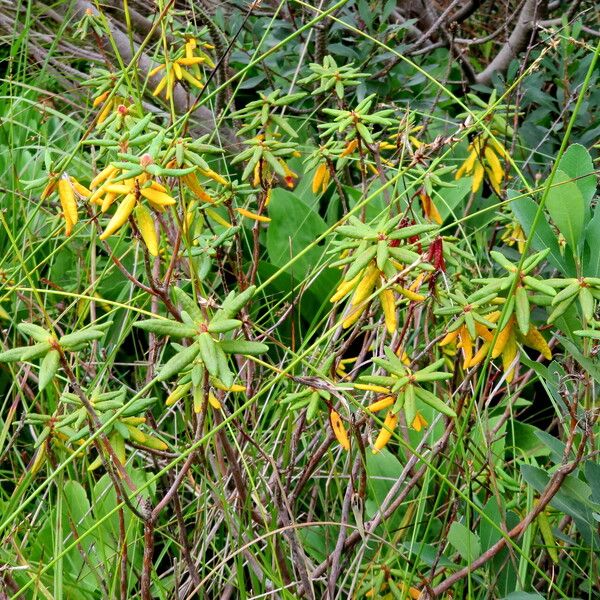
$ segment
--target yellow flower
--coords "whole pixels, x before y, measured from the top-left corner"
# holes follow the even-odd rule
[[[208,194],[204,188],[200,183],[195,173],[191,172],[181,177],[181,181],[193,192],[198,199],[204,202],[210,203],[214,203],[214,199]]]
[[[378,294],[383,313],[387,331],[391,334],[397,329],[397,319],[394,293],[391,289],[385,287],[386,277],[377,267],[374,261],[350,281],[342,281],[330,301],[335,302],[347,295],[350,291],[354,290],[350,303],[350,306],[342,322],[342,327],[346,329],[356,322],[367,308],[369,303],[367,299],[371,296],[378,282],[381,284]]]
[[[518,358],[519,352],[518,342],[537,351],[549,361],[552,357],[552,353],[546,341],[537,328],[531,324],[525,337],[519,332],[516,319],[513,314],[504,327],[498,334],[494,345],[491,350],[491,358],[494,359],[501,356],[503,370],[508,383],[512,382],[519,362]],[[478,352],[472,358],[468,366],[473,366],[479,363],[486,357],[492,342],[493,338],[484,343]],[[486,316],[487,320],[494,322],[499,318],[501,312],[497,311]]]
[[[325,192],[329,184],[330,180],[330,175],[329,168],[326,162],[321,162],[316,169],[313,177],[312,184],[312,190],[315,195],[320,191],[321,193]]]
[[[343,151],[341,152],[340,157],[341,158],[348,156],[354,152],[357,149],[358,145],[358,139],[354,139],[348,143]]]
[[[423,145],[423,142],[417,139],[414,135],[423,129],[423,125],[415,126],[410,125],[406,128],[406,120],[404,120],[400,125],[399,131],[388,138],[389,141],[384,141],[380,142],[379,146],[381,150],[398,150],[401,146],[417,149]]]
[[[99,125],[105,121],[112,111],[116,109],[120,105],[124,104],[126,102],[125,98],[116,95],[106,102],[110,94],[110,91],[105,91],[94,98],[92,105],[95,108],[102,106],[98,115],[96,122]]]
[[[198,51],[198,42],[193,38],[189,38],[184,46],[184,55],[180,56],[172,61],[167,60],[153,69],[149,73],[149,77],[153,77],[164,69],[165,73],[157,85],[153,92],[153,96],[159,96],[165,89],[165,99],[169,101],[177,81],[185,81],[197,89],[203,89],[204,85],[200,80],[201,74],[199,69],[199,65],[206,64],[210,67],[214,67],[214,63],[207,54]]]
[[[427,219],[434,222],[441,225],[443,221],[440,214],[431,197],[423,190],[420,191],[419,196],[421,201],[423,212]]]
[[[512,246],[516,243],[519,251],[522,255],[524,252],[526,240],[524,232],[520,224],[513,222],[507,226],[504,232],[501,237],[501,239],[507,246]]]
[[[346,368],[346,366],[355,363],[358,357],[351,357],[349,358],[341,359],[338,363],[336,367],[336,375],[341,379],[345,379],[348,375]]]
[[[285,173],[284,179],[285,183],[288,188],[293,188],[295,185],[295,180],[299,179],[297,174],[291,170],[285,161],[281,159],[278,159]]]
[[[505,148],[494,139],[481,134],[474,138],[468,147],[469,155],[457,171],[455,175],[455,179],[459,179],[465,176],[472,175],[473,177],[471,189],[473,193],[477,192],[481,187],[484,176],[487,172],[489,182],[496,193],[500,194],[502,181],[505,179],[505,174],[504,169],[500,161],[499,156],[506,158],[508,153]]]
[[[243,216],[251,219],[258,222],[270,222],[271,220],[270,218],[250,211],[243,208],[235,208],[236,211]]]
[[[104,240],[118,231],[128,220],[132,214],[138,230],[150,254],[158,257],[159,245],[153,218],[150,211],[140,203],[144,197],[154,209],[161,212],[167,207],[176,203],[175,199],[168,193],[167,188],[158,182],[151,179],[149,175],[144,173],[137,177],[114,182],[120,173],[119,169],[109,166],[102,171],[91,183],[98,186],[89,197],[90,203],[100,205],[102,212],[106,212],[117,199],[122,197],[120,204],[99,239]]]
[[[476,339],[472,338],[466,325],[462,325],[449,333],[437,344],[442,347],[457,340],[456,348],[461,350],[463,355],[463,369],[467,369],[480,363],[485,357],[485,353],[482,357],[478,352],[476,361],[473,352]],[[481,324],[476,322],[475,324],[477,335],[489,343],[493,339],[493,335],[486,327]]]
[[[91,197],[91,192],[74,178],[69,176],[64,172],[58,179],[55,174],[51,173],[47,184],[41,194],[41,199],[45,200],[57,190],[65,224],[65,234],[69,237],[74,226],[78,223],[77,200],[76,195],[83,199]]]
[[[426,427],[428,423],[427,422],[418,410],[412,423],[412,427],[415,431],[420,432],[422,428]]]

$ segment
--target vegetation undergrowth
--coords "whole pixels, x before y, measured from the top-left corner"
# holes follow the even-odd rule
[[[157,0],[153,3],[21,0],[0,5],[2,67],[0,115],[0,328],[0,598],[423,598],[598,598],[600,474],[597,449],[600,318],[600,209],[596,208],[599,121],[597,6],[584,2],[436,2],[419,11],[409,2],[342,0],[311,5],[300,0],[246,4]]]

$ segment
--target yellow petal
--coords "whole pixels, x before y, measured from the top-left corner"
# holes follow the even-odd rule
[[[109,91],[105,91],[96,97],[93,101],[93,107],[95,108],[97,107],[104,102],[109,95]]]
[[[107,211],[114,202],[118,196],[117,194],[111,193],[107,193],[104,197],[102,201],[101,208],[101,212],[104,213]]]
[[[471,172],[474,166],[478,156],[477,151],[473,150],[469,155],[467,159],[466,159],[458,170],[455,175],[455,179],[459,179],[466,174]]]
[[[489,165],[493,175],[492,180],[499,186],[503,179],[504,175],[504,171],[502,166],[497,156],[490,146],[486,146],[484,152],[485,157]]]
[[[460,327],[452,331],[447,333],[444,337],[438,344],[440,346],[444,346],[455,341],[458,336],[460,328]]]
[[[106,192],[122,195],[123,194],[133,193],[135,185],[128,185],[123,183],[109,184],[104,185],[102,189]]]
[[[158,73],[165,68],[165,64],[161,64],[149,71],[148,76],[148,77],[152,77],[156,75]]]
[[[147,198],[150,202],[159,206],[168,206],[176,204],[176,200],[168,194],[152,188],[144,188],[140,189],[140,192],[143,197]]]
[[[358,275],[349,281],[344,281],[340,283],[336,291],[330,299],[330,302],[336,302],[340,300],[347,294],[356,286],[362,275],[360,272]]]
[[[525,345],[539,352],[542,356],[548,360],[552,360],[552,352],[545,339],[535,326],[531,325],[529,330],[524,339]]]
[[[104,122],[107,118],[112,110],[113,104],[114,103],[110,102],[105,105],[99,114],[97,120],[97,124],[100,124]]]
[[[40,196],[41,200],[45,200],[46,199],[53,193],[56,188],[57,183],[56,179],[52,178],[51,178],[45,187]]]
[[[169,80],[168,75],[164,75],[161,79],[152,94],[155,97],[159,95],[163,90],[167,84]]]
[[[74,177],[69,177],[70,181],[75,191],[81,196],[85,198],[89,198],[91,195],[91,191],[77,181]]]
[[[362,384],[356,383],[358,384],[354,384],[354,388],[360,390],[389,394],[390,390],[386,387],[374,384]]]
[[[379,297],[384,315],[387,330],[391,335],[397,330],[397,321],[395,303],[394,294],[388,287],[379,293]]]
[[[402,295],[408,299],[414,302],[420,302],[425,300],[426,296],[414,292],[408,289],[403,288],[400,286],[395,286],[395,289]]]
[[[324,178],[327,171],[327,163],[320,163],[315,171],[312,182],[312,191],[315,195],[319,190],[322,184]]]
[[[512,331],[514,322],[514,317],[511,317],[506,325],[498,335],[494,346],[491,354],[492,358],[497,358],[503,351],[508,341]]]
[[[484,168],[481,162],[477,162],[474,172],[471,189],[473,193],[477,192],[481,186],[483,181],[484,173]]]
[[[182,179],[185,184],[198,198],[204,202],[213,203],[215,202],[211,197],[200,184],[195,173],[190,173],[182,177]]]
[[[198,79],[185,70],[181,71],[182,78],[195,87],[199,89],[203,89],[204,88],[204,84]]]
[[[490,342],[486,341],[481,347],[475,354],[472,358],[470,362],[466,366],[466,368],[470,368],[479,364],[484,360],[487,355],[490,346]]]
[[[394,396],[386,396],[386,397],[373,403],[368,406],[368,409],[372,412],[376,412],[388,408],[394,404],[395,400]]]
[[[220,402],[212,392],[209,392],[208,397],[208,401],[211,406],[216,409],[219,410],[223,407],[222,406]]]
[[[346,315],[342,322],[342,326],[345,330],[358,321],[358,320],[367,307],[367,302],[357,306],[351,307],[350,311]]]
[[[350,442],[347,433],[340,416],[335,410],[331,410],[329,415],[330,421],[331,426],[334,434],[337,440],[344,449],[348,451],[350,447]]]
[[[190,66],[203,63],[206,62],[206,59],[202,57],[188,57],[184,58],[181,58],[176,61],[179,64],[185,66]]]
[[[506,375],[506,380],[508,383],[512,382],[516,368],[516,364],[512,365],[518,353],[518,348],[515,335],[513,329],[502,352],[502,357],[503,369]]]
[[[411,425],[414,430],[418,432],[424,427],[428,424],[426,420],[424,418],[418,410],[416,414],[416,415]]]
[[[271,220],[270,218],[250,211],[243,208],[236,208],[235,210],[240,214],[245,217],[249,218],[255,221],[264,222],[270,222]]]
[[[347,145],[340,155],[340,157],[344,157],[349,155],[353,153],[356,149],[358,146],[358,141],[359,140],[355,139],[350,142]]]
[[[74,225],[78,222],[77,204],[74,195],[73,187],[68,179],[64,177],[61,177],[58,182],[58,194],[65,217],[70,225]]]
[[[464,359],[463,364],[463,369],[467,368],[473,356],[473,341],[470,336],[466,326],[462,326],[459,331],[459,342],[456,347],[462,349],[463,357]]]
[[[115,213],[109,222],[105,230],[100,237],[101,241],[106,239],[120,229],[127,221],[134,209],[136,204],[136,199],[134,194],[128,194],[120,204]]]
[[[98,185],[106,180],[118,171],[118,169],[112,165],[108,165],[91,181],[90,186],[91,189],[95,189]]]
[[[396,426],[398,420],[398,416],[389,411],[385,418],[383,426],[376,440],[372,450],[373,454],[378,452],[385,447],[391,438],[394,430]]]
[[[379,276],[379,271],[375,264],[370,264],[364,271],[363,279],[358,284],[351,300],[351,306],[357,306],[370,296]]]
[[[165,186],[154,180],[150,183],[149,187],[155,190],[166,193],[168,192],[167,188]]]
[[[135,212],[135,220],[143,240],[150,254],[155,257],[159,255],[158,238],[156,232],[155,224],[149,209],[143,205],[137,205]]]
[[[228,186],[228,183],[226,179],[225,179],[220,175],[214,171],[210,169],[208,170],[203,170],[201,169],[200,171],[203,175],[212,179],[224,186]]]
[[[183,71],[181,67],[178,63],[179,62],[174,62],[172,66],[173,66],[173,70],[177,79],[182,79],[183,75]]]

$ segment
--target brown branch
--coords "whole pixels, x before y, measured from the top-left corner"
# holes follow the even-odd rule
[[[563,464],[552,476],[545,489],[540,496],[539,500],[527,515],[503,537],[480,556],[469,564],[446,578],[443,582],[433,588],[431,596],[426,596],[425,600],[441,596],[456,583],[486,563],[495,556],[507,545],[509,541],[520,536],[546,507],[559,490],[566,477],[576,469],[582,458],[589,432],[585,431],[580,442],[575,459],[571,463],[567,462],[573,445],[578,422],[574,407],[572,407],[571,424],[569,436],[563,454]]]
[[[511,34],[508,39],[494,58],[482,72],[476,75],[476,82],[480,84],[489,85],[495,73],[506,71],[510,63],[519,53],[525,49],[535,33],[536,25],[540,15],[541,0],[526,0],[519,14],[517,21]]]
[[[117,51],[122,61],[126,64],[131,63],[138,49],[134,47],[132,51],[131,42],[128,35],[116,27],[108,15],[104,15],[107,23],[110,27],[110,34],[113,40]],[[195,127],[198,134],[213,133],[217,126],[217,122],[212,111],[205,107],[199,106],[192,111],[191,116],[194,120]],[[186,113],[190,105],[190,98],[186,90],[180,83],[174,87],[172,94],[173,105],[177,113]],[[95,15],[99,14],[94,3],[86,0],[75,0],[73,15],[75,19],[82,19],[88,10]],[[136,71],[145,77],[156,66],[145,52],[141,52],[135,65]],[[223,145],[231,151],[238,151],[238,141],[234,133],[227,128],[221,127],[219,133]],[[156,88],[161,78],[161,73],[148,78],[148,85]],[[159,18],[151,27],[156,28]],[[148,32],[150,34],[153,29]]]

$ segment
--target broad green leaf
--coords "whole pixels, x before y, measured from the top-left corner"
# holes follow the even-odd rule
[[[565,275],[570,275],[574,273],[574,267],[568,264],[562,256],[558,242],[557,237],[548,223],[544,215],[542,215],[536,226],[531,243],[532,249],[539,251],[549,248],[550,250],[547,259],[552,266],[558,269]],[[521,197],[512,201],[510,205],[516,219],[521,226],[526,236],[530,236],[534,219],[539,205],[532,199],[528,197]],[[518,196],[516,190],[508,190],[508,199]]]
[[[575,184],[578,188],[585,202],[585,206],[589,206],[592,199],[596,191],[597,183],[594,166],[590,155],[587,149],[580,144],[573,144],[566,150],[559,163],[559,169],[571,179],[573,179]]]
[[[370,518],[378,511],[381,504],[394,483],[402,472],[402,465],[393,454],[384,448],[376,454],[368,452],[366,456],[367,463],[366,468],[368,476],[368,498],[366,504],[366,517]]]
[[[600,277],[600,210],[596,207],[591,218],[586,227],[586,247],[584,251],[584,258],[582,264],[584,276]]]
[[[327,227],[322,218],[295,194],[286,190],[277,188],[272,191],[271,200],[269,206],[269,215],[271,222],[268,229],[266,246],[271,263],[278,267],[283,267],[300,252],[315,241],[317,237],[326,231]],[[289,271],[295,278],[302,279],[309,275],[321,259],[323,251],[321,247],[315,246],[290,266]]]
[[[515,420],[507,430],[508,439],[506,440],[507,448],[511,454],[517,457],[524,457],[522,456],[532,457],[547,456],[550,452],[549,450],[537,436],[539,429],[533,425]]]
[[[596,524],[593,513],[599,509],[591,500],[591,489],[586,483],[578,479],[577,475],[573,474],[567,476],[560,488],[550,503],[552,507],[572,517],[587,544],[593,544],[596,548],[600,542],[600,536],[595,532]],[[549,474],[543,469],[529,465],[521,465],[521,472],[525,481],[540,493],[544,490],[550,478]]]
[[[449,215],[454,213],[454,209],[469,195],[471,188],[471,178],[461,178],[460,180],[452,182],[453,186],[447,188],[443,187],[435,189],[432,199],[441,216],[444,221]]]
[[[312,277],[323,256],[323,245],[316,245],[288,267],[288,263],[326,231],[327,227],[322,218],[313,210],[297,195],[286,190],[277,188],[272,191],[271,201],[269,205],[269,215],[271,219],[267,234],[266,246],[271,264],[278,268],[287,267],[286,271],[298,282]],[[339,279],[339,271],[331,269],[324,269],[312,283],[309,289],[313,292],[322,300],[328,297]]]
[[[464,524],[454,521],[451,526],[448,535],[448,540],[465,561],[471,562],[481,554],[481,545],[479,536],[472,532]]]
[[[577,185],[572,181],[570,176],[558,169],[547,197],[546,206],[554,223],[565,238],[572,250],[575,254],[582,238],[586,210],[584,199]]]

